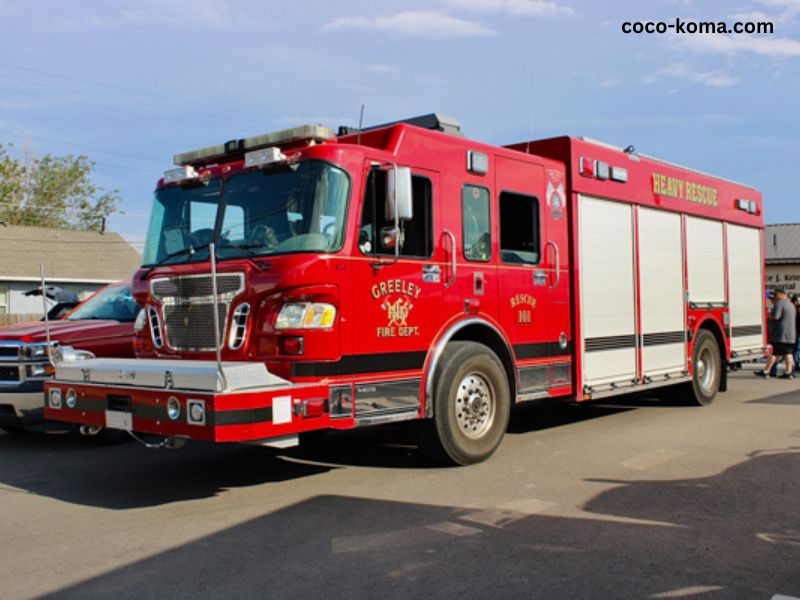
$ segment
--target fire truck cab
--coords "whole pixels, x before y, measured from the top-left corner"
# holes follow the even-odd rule
[[[134,277],[133,292],[140,306],[136,360],[98,359],[60,363],[49,387],[47,418],[174,438],[288,444],[308,433],[419,418],[421,446],[434,457],[459,465],[490,457],[503,438],[513,402],[549,398],[579,402],[658,386],[694,404],[708,405],[725,386],[728,365],[764,352],[764,315],[761,195],[754,189],[591,140],[564,137],[499,147],[465,139],[453,118],[429,115],[357,131],[306,126],[230,142],[179,155],[157,187],[141,268]]]

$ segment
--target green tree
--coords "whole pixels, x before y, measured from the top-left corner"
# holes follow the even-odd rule
[[[38,158],[19,160],[10,155],[4,146],[0,143],[0,221],[8,224],[100,230],[104,219],[114,213],[121,198],[117,190],[105,190],[92,183],[91,177],[94,171],[95,163],[84,155],[55,156],[48,154]]]

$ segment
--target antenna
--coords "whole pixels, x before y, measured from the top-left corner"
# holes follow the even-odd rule
[[[527,137],[528,137],[526,144],[526,148],[525,153],[529,155],[530,145],[531,139],[533,134],[532,130],[532,126],[529,125],[528,132],[529,132]]]
[[[52,356],[51,340],[49,319],[46,295],[46,287],[44,271],[44,264],[40,262],[40,273],[41,287],[42,303],[44,312],[44,316],[48,361],[55,367]]]
[[[363,121],[365,106],[364,104],[361,105],[360,114],[358,127],[358,131],[357,142],[359,146],[361,142],[361,134],[363,123]]]
[[[215,245],[213,242],[209,244],[209,248],[212,282],[213,306],[213,319],[217,369],[218,369],[218,378],[222,383],[222,389],[219,391],[225,391],[227,388],[227,381],[222,367],[221,356],[221,344],[219,328],[220,323],[218,311],[218,301],[219,303],[218,293],[216,263],[216,252]]]

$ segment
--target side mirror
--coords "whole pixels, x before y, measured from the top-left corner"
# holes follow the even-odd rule
[[[385,214],[388,220],[395,221],[407,221],[413,218],[411,169],[407,167],[394,167],[388,171],[386,206]]]

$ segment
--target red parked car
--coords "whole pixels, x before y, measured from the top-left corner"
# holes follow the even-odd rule
[[[52,367],[48,361],[45,322],[35,321],[0,328],[0,429],[8,431],[21,431],[44,420],[44,380],[52,374]],[[105,286],[58,320],[50,321],[50,335],[52,344],[90,352],[99,357],[133,357],[134,323],[140,311],[131,294],[130,281]]]

